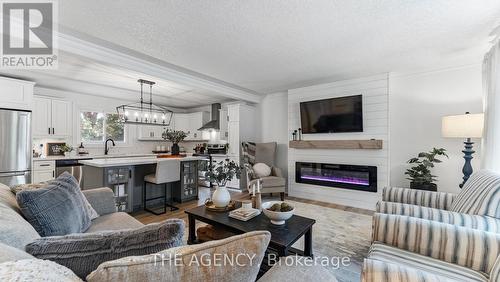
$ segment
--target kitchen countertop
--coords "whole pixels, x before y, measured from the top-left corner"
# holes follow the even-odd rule
[[[95,155],[82,155],[60,156],[53,156],[41,157],[33,158],[33,161],[39,161],[60,160],[70,160],[91,159],[100,159],[121,158],[143,157],[155,157],[159,154],[147,153],[143,153],[145,154],[127,154]]]
[[[158,158],[155,156],[147,156],[145,157],[132,157],[112,158],[85,160],[80,161],[79,163],[89,166],[103,168],[107,167],[126,166],[153,164],[160,162],[167,161],[188,161],[201,160],[205,160],[208,158],[196,156],[191,156],[175,158]]]

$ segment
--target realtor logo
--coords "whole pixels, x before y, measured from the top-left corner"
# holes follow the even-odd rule
[[[57,15],[56,10],[56,4],[52,1],[34,1],[29,3],[25,3],[8,1],[1,1],[2,15],[2,47],[0,65],[1,68],[19,69],[52,69],[57,68],[57,56],[56,35],[57,21],[55,21]]]

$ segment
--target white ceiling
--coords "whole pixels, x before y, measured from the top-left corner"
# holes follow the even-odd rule
[[[140,85],[137,81],[139,78],[153,81],[156,83],[153,87],[153,102],[159,103],[173,107],[184,108],[197,107],[216,102],[225,102],[229,99],[218,93],[206,91],[189,87],[170,81],[156,77],[147,76],[137,71],[135,72],[105,65],[88,59],[79,57],[69,54],[63,52],[59,52],[59,64],[57,70],[34,70],[30,71],[24,70],[14,70],[4,71],[0,70],[0,74],[25,79],[36,82],[36,86],[40,87],[108,97],[132,101],[139,101]],[[143,90],[149,94],[149,88]],[[149,97],[145,95],[145,99]]]
[[[170,0],[139,1],[135,0],[104,1],[100,0],[59,0],[59,18],[62,26],[203,74],[261,93],[266,93],[325,82],[386,72],[448,67],[480,62],[487,46],[488,36],[500,20],[500,0],[420,0],[416,1],[388,0],[357,1],[349,0],[286,0],[280,1],[258,0],[192,0],[188,1]]]

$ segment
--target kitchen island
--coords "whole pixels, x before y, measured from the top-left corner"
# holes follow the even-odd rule
[[[207,160],[206,158],[198,156],[191,156],[181,157],[169,156],[166,158],[160,158],[156,156],[148,156],[144,157],[109,158],[103,159],[83,160],[79,162],[84,165],[83,170],[83,190],[104,187],[110,187],[114,192],[118,210],[128,212],[142,210],[144,176],[155,172],[156,166],[159,162],[178,162],[180,167],[180,181],[169,185],[167,197],[172,199],[177,202],[183,202],[191,200],[196,200],[198,195],[198,179],[199,175],[198,166],[198,162]],[[163,190],[158,187],[148,185],[148,198],[162,195]]]
[[[209,160],[205,158],[197,156],[175,157],[162,158],[155,156],[148,156],[144,157],[130,157],[112,158],[108,158],[88,160],[83,160],[79,162],[82,164],[88,166],[103,168],[108,167],[114,167],[126,165],[131,166],[141,165],[156,164],[159,162],[168,161],[179,161],[184,162],[188,161]]]

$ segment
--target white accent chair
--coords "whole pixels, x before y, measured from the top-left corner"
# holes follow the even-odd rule
[[[178,210],[178,208],[173,205],[173,200],[169,204],[167,201],[168,194],[167,185],[175,182],[180,181],[180,160],[168,159],[162,160],[160,159],[157,163],[156,170],[154,174],[149,174],[144,177],[143,192],[143,206],[144,210],[156,215],[165,214],[169,206],[171,211]],[[151,198],[147,198],[148,184],[149,182],[149,188],[152,185],[158,186],[163,185],[164,192],[162,196],[159,196]],[[150,201],[158,200],[163,198],[163,211],[159,213],[152,210],[148,209],[147,204]],[[173,199],[173,192],[171,198]]]

